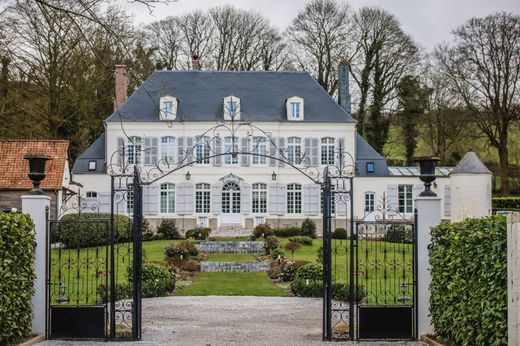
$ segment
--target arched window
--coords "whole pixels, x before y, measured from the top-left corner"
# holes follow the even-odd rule
[[[127,150],[128,156],[128,164],[141,164],[142,162],[142,137],[133,136],[129,137],[128,142]]]
[[[321,139],[321,164],[324,165],[334,165],[334,154],[335,148],[334,143],[335,139],[330,137],[326,137]]]
[[[261,183],[255,183],[252,187],[252,213],[267,213],[267,184]]]
[[[227,214],[236,214],[240,213],[241,205],[240,207],[241,202],[241,198],[240,189],[239,185],[235,182],[230,181],[223,185],[222,192],[222,213]]]
[[[175,185],[171,183],[165,183],[160,185],[160,212],[163,213],[174,213],[175,211]]]
[[[204,183],[199,183],[197,184],[196,185],[196,213],[209,213],[210,211],[210,184]]]
[[[297,137],[289,137],[288,140],[288,159],[290,163],[296,164],[300,163],[301,159],[301,138]]]
[[[175,137],[169,136],[163,136],[165,137],[161,137],[161,144],[160,151],[161,149],[160,158],[167,164],[174,164],[175,160]]]
[[[207,164],[211,163],[209,158],[210,154],[209,137],[205,136],[200,136],[195,138],[196,143],[195,150],[195,156],[198,164]]]
[[[300,214],[302,211],[302,193],[301,191],[302,189],[300,184],[289,184],[287,187],[287,213],[292,214]]]

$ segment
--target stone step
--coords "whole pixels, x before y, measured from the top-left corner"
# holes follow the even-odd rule
[[[254,241],[204,241],[196,244],[197,249],[202,252],[211,253],[237,253],[260,254],[265,252],[262,242]]]
[[[262,262],[201,262],[201,272],[267,272],[270,268],[270,263],[266,261]]]
[[[233,230],[228,230],[216,229],[211,232],[211,236],[214,237],[243,237],[250,236],[252,235],[252,231],[248,229],[243,229],[237,230],[239,229]]]
[[[237,224],[229,223],[227,224],[222,224],[216,229],[219,230],[227,231],[230,230],[243,230],[245,229],[242,225],[241,223],[235,223]]]

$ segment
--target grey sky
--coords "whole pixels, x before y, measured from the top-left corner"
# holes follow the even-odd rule
[[[431,48],[437,44],[449,40],[451,30],[459,26],[472,17],[482,17],[497,11],[504,11],[520,14],[520,1],[516,0],[348,0],[349,4],[356,9],[363,6],[378,6],[387,10],[399,19],[405,31],[411,34],[417,42],[424,47]],[[286,28],[290,22],[308,1],[302,0],[179,0],[168,5],[157,5],[151,16],[144,5],[133,3],[124,3],[124,7],[134,14],[137,23],[147,23],[173,15],[181,15],[196,9],[206,9],[214,6],[230,4],[240,8],[256,10],[271,20],[272,23],[282,29]]]

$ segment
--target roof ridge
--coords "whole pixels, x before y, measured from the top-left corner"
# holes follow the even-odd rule
[[[0,142],[62,142],[69,143],[69,140],[61,139],[2,139]]]
[[[241,70],[159,70],[157,69],[152,72],[152,75],[154,72],[163,73],[280,73],[303,74],[311,74],[307,71],[292,71],[280,70],[276,71],[272,70],[251,70],[247,71]]]

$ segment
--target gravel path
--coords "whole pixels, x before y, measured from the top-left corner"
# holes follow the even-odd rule
[[[235,345],[293,345],[304,346],[332,344],[321,342],[322,304],[321,299],[306,298],[256,297],[237,297],[208,296],[204,297],[174,297],[143,299],[143,326],[142,341],[138,343],[124,343],[124,345],[192,345],[196,346]],[[378,342],[376,343],[333,343],[334,346],[345,345],[368,346],[399,345],[418,346],[424,344],[417,342]],[[47,341],[39,345],[103,345],[103,343],[85,342]]]

